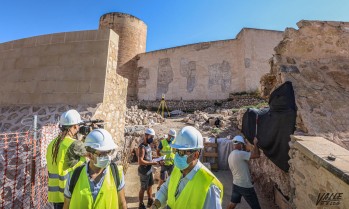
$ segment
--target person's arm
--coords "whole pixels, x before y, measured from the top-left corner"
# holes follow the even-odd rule
[[[260,157],[260,151],[257,145],[258,141],[259,140],[255,137],[253,142],[254,144],[254,146],[251,153],[250,159],[255,159]]]
[[[138,159],[138,164],[141,165],[157,165],[158,163],[156,162],[146,161],[142,158],[144,158],[145,151],[143,150],[146,150],[142,147],[137,150],[139,150]]]
[[[203,209],[222,209],[222,205],[220,199],[221,192],[222,192],[216,185],[212,184],[211,185],[207,193]]]
[[[170,178],[168,178],[164,184],[162,184],[159,190],[155,195],[155,200],[153,204],[152,209],[157,209],[162,208],[166,205],[168,197],[168,186]]]
[[[69,209],[70,201],[70,199],[66,198],[64,198],[64,202],[63,209]]]
[[[127,205],[125,197],[125,193],[124,188],[122,190],[118,191],[118,196],[119,208],[122,209],[127,209]]]
[[[162,145],[161,140],[159,144],[159,145],[156,152],[157,152],[157,156],[161,156],[160,150],[161,152],[162,148]]]

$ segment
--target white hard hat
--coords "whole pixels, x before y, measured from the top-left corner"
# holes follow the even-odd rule
[[[176,137],[176,131],[174,129],[170,129],[168,133],[168,135],[172,135],[170,136]]]
[[[104,129],[95,129],[91,131],[86,137],[84,144],[86,147],[90,147],[96,150],[101,151],[107,151],[116,149],[116,145],[114,142],[110,133]]]
[[[237,144],[235,143],[241,143],[245,144],[245,142],[242,136],[238,135],[233,138],[233,143]]]
[[[58,123],[62,126],[65,126],[74,125],[78,124],[82,122],[80,114],[76,111],[76,110],[72,109],[66,112],[62,113],[61,117],[60,118],[60,123]]]
[[[147,128],[145,132],[147,134],[155,136],[155,131],[151,128]]]
[[[171,147],[176,149],[185,150],[197,149],[201,149],[204,147],[203,144],[203,138],[201,133],[195,128],[191,126],[187,126],[183,128],[182,128],[177,136],[176,135],[175,142],[172,144],[170,144]]]

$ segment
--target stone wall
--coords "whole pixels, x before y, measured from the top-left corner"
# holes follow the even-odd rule
[[[290,201],[292,204],[292,208],[310,208],[349,208],[349,175],[348,171],[349,151],[321,137],[293,136],[292,139],[290,154],[291,159],[290,162],[291,167],[289,172],[291,179],[291,189],[292,193]],[[328,160],[327,157],[332,154],[337,158],[333,161]],[[322,197],[325,199],[320,199]]]
[[[0,105],[21,104],[31,104],[35,105],[44,104],[58,104],[62,103],[75,105],[80,104],[93,104],[102,102],[105,82],[108,47],[110,36],[110,30],[102,30],[100,31],[86,31],[52,34],[17,40],[0,44],[0,76],[3,80],[0,90]]]
[[[271,64],[272,68],[269,74],[262,79],[263,91],[266,96],[270,93],[267,89],[273,90],[278,86],[286,81],[292,81],[295,93],[296,103],[298,107],[297,128],[302,131],[308,134],[322,136],[336,143],[345,148],[349,149],[349,114],[343,114],[349,111],[349,29],[349,23],[339,22],[301,21],[297,23],[299,30],[290,28],[285,31],[283,39],[275,49],[276,54],[273,58]]]
[[[99,23],[99,29],[106,29],[106,28],[114,30],[119,36],[120,41],[119,41],[118,64],[118,68],[117,73],[129,80],[128,87],[128,95],[129,99],[135,99],[137,91],[136,90],[137,78],[136,74],[137,70],[137,61],[133,59],[139,54],[145,52],[146,48],[147,26],[143,21],[131,15],[117,12],[108,13],[101,16]]]
[[[84,119],[101,119],[105,121],[105,128],[110,132],[121,149],[124,142],[124,134],[127,86],[127,80],[116,73],[117,65],[118,46],[119,40],[117,34],[111,30],[103,30],[99,31],[88,31],[54,34],[19,40],[1,44],[0,73],[4,79],[4,85],[1,89],[0,102],[0,132],[6,132],[25,131],[31,129],[30,118],[37,114],[39,128],[48,123],[55,123],[63,112],[69,109],[77,109]],[[9,61],[14,61],[11,65]]]
[[[269,70],[268,60],[272,57],[273,49],[281,39],[283,32],[251,29],[243,29],[238,35],[236,39],[201,43],[172,48],[140,54],[138,62],[138,80],[137,84],[139,100],[153,100],[160,99],[163,93],[168,100],[206,100],[225,99],[229,97],[229,93],[236,92],[249,92],[258,90],[260,77]]]

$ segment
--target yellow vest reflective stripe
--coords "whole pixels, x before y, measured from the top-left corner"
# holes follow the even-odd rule
[[[117,209],[119,208],[118,199],[118,195],[117,190],[110,166],[109,166],[106,174],[103,181],[102,186],[95,200],[94,201],[90,187],[89,180],[86,174],[86,167],[85,165],[81,172],[72,194],[69,207],[73,209],[77,208],[90,209],[105,209],[110,208]],[[120,178],[122,178],[122,167],[118,166],[118,170]]]
[[[223,192],[223,186],[219,180],[203,165],[197,172],[192,179],[186,184],[184,188],[179,195],[177,199],[175,197],[176,192],[179,181],[182,175],[180,171],[177,167],[174,168],[170,178],[168,193],[168,200],[167,204],[169,205],[171,209],[180,209],[189,208],[202,209],[204,205],[206,196],[211,184],[216,185],[221,191],[220,196],[220,200],[222,204]]]
[[[53,155],[52,148],[54,143],[58,138],[52,140],[48,146],[46,156],[48,172],[48,201],[54,203],[60,203],[64,202],[64,190],[67,179],[70,171],[83,164],[84,158],[81,159],[74,167],[64,170],[63,167],[65,163],[65,156],[69,147],[75,140],[69,137],[65,137],[61,142],[58,150],[56,162],[53,162],[52,153]]]
[[[173,165],[173,162],[175,155],[173,152],[172,148],[170,147],[168,142],[167,139],[163,139],[162,141],[161,139],[162,148],[160,152],[160,153],[163,157],[164,155],[166,156],[165,161],[165,165]]]

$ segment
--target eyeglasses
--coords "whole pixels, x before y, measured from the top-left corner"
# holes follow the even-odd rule
[[[187,154],[187,152],[191,153],[191,154],[199,150],[185,150],[173,149],[174,154],[175,153],[179,153],[177,154],[182,157],[183,156]]]

